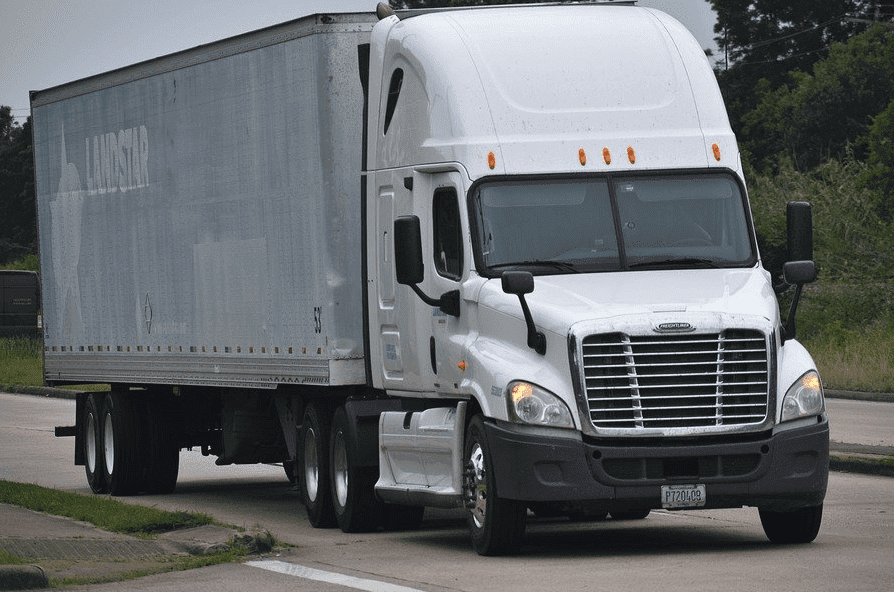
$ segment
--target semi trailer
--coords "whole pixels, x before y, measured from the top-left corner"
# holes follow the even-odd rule
[[[796,338],[795,319],[801,288],[816,279],[809,203],[788,205],[789,258],[782,275],[795,292],[786,315],[781,312],[769,273],[762,267],[739,152],[712,68],[692,34],[668,15],[627,1],[395,11],[381,4],[375,13],[317,14],[31,94],[40,244],[45,378],[48,385],[105,383],[107,391],[78,394],[74,425],[57,427],[57,436],[74,436],[74,456],[94,492],[121,495],[174,490],[180,449],[199,448],[222,464],[281,463],[296,482],[311,525],[353,532],[417,526],[426,507],[464,509],[474,549],[483,556],[517,552],[530,514],[592,518],[643,518],[653,509],[756,507],[771,542],[810,543],[819,531],[828,476],[829,427],[817,365]]]

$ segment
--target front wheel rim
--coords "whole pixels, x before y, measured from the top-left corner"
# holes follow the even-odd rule
[[[483,528],[486,520],[487,502],[486,470],[483,450],[480,444],[476,442],[473,446],[468,460],[472,470],[471,494],[472,498],[472,504],[470,508],[470,514],[475,525],[479,529]]]

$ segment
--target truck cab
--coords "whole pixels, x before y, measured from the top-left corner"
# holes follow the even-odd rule
[[[393,503],[468,507],[473,544],[482,555],[517,549],[527,509],[616,516],[645,515],[652,509],[758,506],[767,535],[773,540],[812,541],[819,527],[828,471],[828,424],[816,365],[794,337],[794,309],[784,322],[768,275],[761,264],[737,145],[712,70],[702,50],[681,24],[657,10],[614,4],[434,11],[385,16],[371,33],[364,184],[366,214],[370,369],[373,385],[392,396],[425,399],[427,411],[382,413],[379,432],[379,497]],[[786,266],[787,280],[799,287],[814,279],[808,204],[793,204],[790,222],[793,261]]]

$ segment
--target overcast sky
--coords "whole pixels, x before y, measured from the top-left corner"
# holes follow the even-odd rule
[[[10,105],[21,123],[30,112],[28,90],[40,90],[156,57],[314,13],[331,12],[374,11],[378,0],[0,0],[0,105]],[[674,16],[692,31],[704,48],[712,48],[715,16],[707,0],[640,0],[639,5],[657,8]]]

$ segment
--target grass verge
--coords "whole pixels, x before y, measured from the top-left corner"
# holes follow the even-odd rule
[[[41,352],[41,343],[39,339],[23,337],[7,337],[0,339],[0,384],[7,385],[15,385],[38,386],[43,385],[43,368]]]
[[[133,504],[128,504],[104,497],[83,495],[46,488],[37,485],[17,483],[0,480],[0,503],[13,504],[36,511],[59,516],[64,516],[80,521],[87,522],[105,530],[141,537],[150,537],[159,533],[205,525],[213,523],[213,518],[203,514],[183,512],[171,512]]]
[[[0,480],[0,503],[10,504],[53,515],[62,516],[89,523],[106,530],[143,538],[152,538],[161,533],[214,523],[213,519],[205,514],[182,512],[170,512],[133,504],[127,504],[101,496],[89,496],[46,488],[40,486]],[[226,550],[202,555],[161,555],[128,560],[123,559],[45,560],[39,562],[48,575],[51,588],[68,588],[74,586],[99,584],[131,580],[150,575],[192,569],[236,561],[246,556],[258,553],[261,544],[270,550],[277,542],[267,533],[261,537],[235,536]],[[32,564],[35,560],[24,560],[0,549],[0,565]]]

